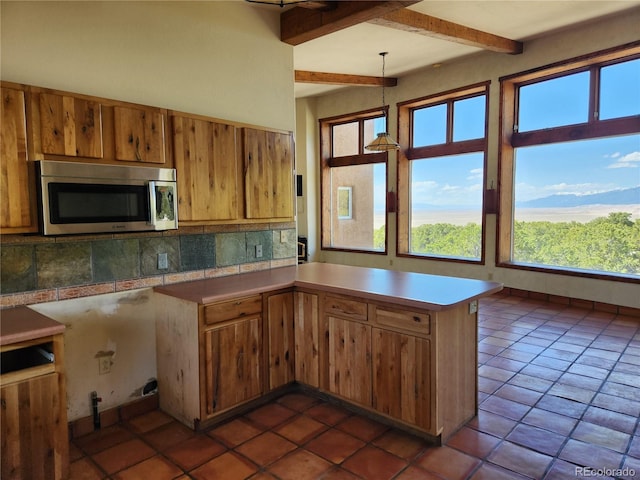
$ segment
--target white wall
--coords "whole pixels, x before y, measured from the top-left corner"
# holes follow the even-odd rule
[[[526,42],[522,55],[510,55],[486,52],[464,58],[435,69],[431,68],[399,79],[398,86],[386,90],[386,98],[390,107],[389,128],[392,135],[397,139],[397,114],[396,103],[485,81],[490,80],[489,143],[487,174],[487,185],[497,185],[498,134],[500,77],[638,40],[638,26],[640,22],[640,8],[622,15],[579,27],[570,31]],[[320,250],[319,216],[309,221],[307,233],[311,243],[310,250],[317,252],[313,259],[320,261],[486,279],[492,279],[514,288],[638,308],[640,304],[640,289],[637,284],[614,282],[501,268],[495,266],[496,215],[488,215],[486,225],[486,265],[482,266],[417,259],[399,258],[395,256],[396,214],[389,214],[388,256],[325,251]],[[315,145],[312,149],[308,138],[306,150],[297,150],[297,164],[304,164],[319,191],[319,172],[318,119],[379,107],[379,92],[366,88],[350,88],[312,99],[298,99],[298,133],[302,132],[300,116],[307,112],[314,118],[304,120],[308,136],[313,125]],[[389,184],[395,191],[396,179],[396,153],[390,153]],[[319,212],[319,195],[307,201],[306,210],[311,216]],[[387,63],[394,59],[391,51]]]
[[[69,421],[92,415],[91,392],[96,391],[103,401],[98,405],[100,411],[118,406],[141,397],[144,385],[156,377],[155,321],[152,289],[144,289],[33,305],[31,308],[65,325],[64,340],[68,414]],[[102,358],[109,359],[111,368],[109,373],[100,373],[99,362]]]
[[[126,1],[122,2],[80,1],[13,2],[0,1],[1,22],[1,79],[5,80],[212,116],[223,119],[293,131],[295,114],[293,87],[293,47],[279,41],[279,11],[254,8],[242,1]]]

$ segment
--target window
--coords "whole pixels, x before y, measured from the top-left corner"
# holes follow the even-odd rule
[[[501,79],[503,114],[500,175],[503,188],[500,203],[498,250],[499,263],[504,266],[591,276],[640,280],[640,87],[640,46],[632,49],[606,52],[517,76]]]
[[[404,256],[425,257],[449,260],[479,262],[483,261],[483,187],[485,183],[487,96],[488,84],[477,85],[399,104],[400,125],[406,125],[399,133],[399,142],[409,148],[399,155],[398,175],[398,254]]]
[[[386,223],[387,161],[387,152],[367,152],[364,147],[374,139],[376,132],[386,131],[385,110],[378,109],[329,119],[320,120],[321,131],[322,193],[322,249],[347,250],[386,253]]]

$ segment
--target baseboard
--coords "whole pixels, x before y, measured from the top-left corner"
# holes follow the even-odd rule
[[[505,288],[496,295],[509,296],[513,296],[542,301],[554,304],[559,304],[568,306],[613,314],[640,318],[640,308],[635,308],[605,303],[550,294],[535,292],[508,287],[503,287]]]

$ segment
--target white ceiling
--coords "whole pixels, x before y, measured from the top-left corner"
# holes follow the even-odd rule
[[[477,48],[367,23],[363,23],[307,42],[294,47],[294,69],[300,70],[371,76],[381,76],[382,63],[379,53],[387,50],[385,76],[390,77],[399,77],[416,70],[478,52]],[[525,43],[529,40],[585,22],[632,8],[640,8],[640,0],[631,1],[565,0],[561,1],[549,0],[530,1],[526,0],[489,1],[481,0],[424,0],[407,8],[415,11],[489,33]],[[295,98],[319,95],[345,87],[333,85],[295,83]]]

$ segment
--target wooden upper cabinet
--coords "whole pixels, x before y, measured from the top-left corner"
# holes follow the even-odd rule
[[[236,139],[234,126],[198,118],[180,115],[172,115],[173,159],[178,181],[178,205],[180,221],[201,222],[223,220],[235,220],[238,216],[238,169],[236,151]]]
[[[39,118],[39,133],[38,137],[41,153],[71,157],[103,158],[102,119],[102,107],[99,102],[71,96],[51,93],[40,92],[33,95],[37,99]]]
[[[138,108],[118,106],[113,106],[115,160],[136,162],[164,164],[166,160],[165,153],[165,116],[161,110],[152,108]]]
[[[291,133],[285,133],[247,128],[243,128],[243,163],[245,195],[245,216],[249,219],[284,218],[293,218],[294,214],[293,181],[294,159],[293,137]]]
[[[20,233],[37,231],[34,184],[32,165],[27,162],[27,139],[25,115],[26,110],[25,91],[2,86],[1,91],[2,98],[0,132],[0,226],[4,233]]]

